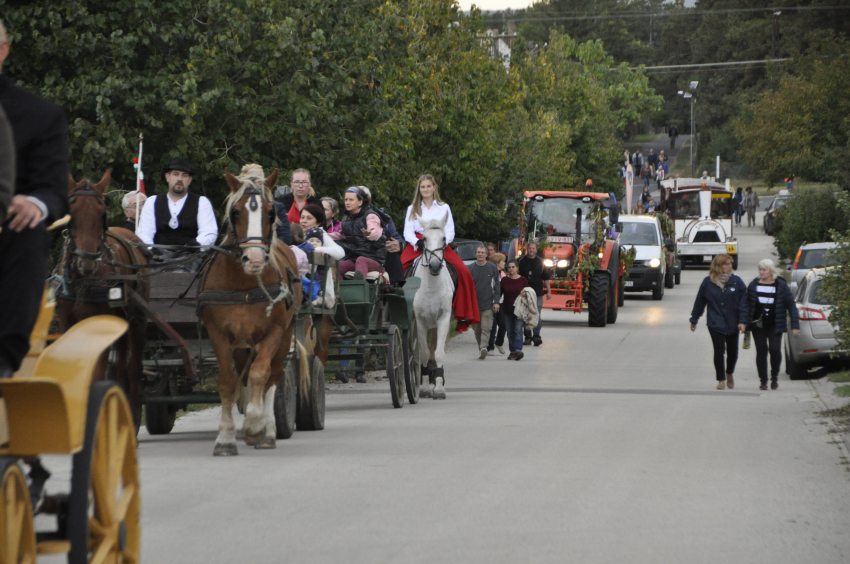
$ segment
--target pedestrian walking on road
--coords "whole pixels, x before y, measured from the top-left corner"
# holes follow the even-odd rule
[[[771,390],[778,389],[778,375],[781,364],[781,353],[782,334],[787,332],[787,323],[786,314],[790,314],[792,330],[795,336],[799,335],[799,316],[794,297],[786,281],[779,276],[779,271],[772,260],[764,259],[758,265],[759,276],[752,281],[748,288],[748,300],[750,327],[756,349],[756,364],[760,380],[760,390],[767,390],[767,358],[770,354],[770,366]]]
[[[643,189],[643,191],[640,196],[640,200],[643,204],[645,208],[651,196],[650,195],[649,187],[648,186]]]
[[[644,160],[640,150],[637,150],[632,156],[632,162],[633,168],[636,173],[642,170]]]
[[[500,354],[504,355],[505,351],[503,347],[506,334],[505,314],[503,310],[504,294],[501,294],[499,302],[501,308],[494,313],[494,317],[488,345],[488,355],[494,355],[494,347],[498,350]],[[495,252],[487,259],[498,267],[500,275],[500,282],[505,276],[506,257],[503,253]]]
[[[738,335],[746,330],[749,314],[746,285],[742,279],[732,272],[733,259],[727,254],[719,254],[713,259],[710,269],[710,275],[704,279],[699,289],[690,318],[690,330],[695,331],[699,319],[707,307],[707,326],[712,340],[714,352],[714,361],[718,391],[728,386],[731,390],[734,386],[733,376],[738,356]]]
[[[739,186],[732,198],[735,207],[734,209],[735,225],[740,227],[741,223],[741,218],[743,214],[743,189]]]
[[[538,256],[538,242],[531,241],[527,244],[526,255],[520,258],[518,262],[520,274],[525,277],[530,287],[535,291],[537,303],[537,311],[541,312],[544,297],[543,288],[544,281],[546,286],[546,300],[551,299],[550,275],[543,262],[542,257]],[[540,335],[542,323],[542,315],[538,315],[538,319],[533,330],[525,330],[525,345],[530,345],[533,341],[534,346],[539,346],[543,343]]]
[[[670,149],[676,148],[675,147],[676,140],[678,136],[678,131],[676,127],[675,126],[671,126],[669,131],[668,136],[670,140]]]
[[[744,195],[743,200],[744,209],[746,210],[748,222],[748,227],[752,226],[756,226],[755,212],[759,206],[759,199],[757,194],[748,186]]]
[[[654,153],[654,149],[651,148],[649,154],[647,155],[646,160],[650,166],[652,172],[653,180],[655,176],[655,171],[657,168],[658,159],[658,155]]]
[[[642,176],[645,188],[648,192],[649,187],[653,174],[652,166],[647,162],[646,162],[641,172],[641,176]]]
[[[488,346],[494,322],[494,314],[499,311],[501,295],[501,276],[498,267],[487,259],[487,248],[483,244],[476,249],[476,262],[467,266],[474,282],[478,305],[480,322],[473,326],[475,336],[479,351],[479,359],[484,360],[488,354]]]
[[[511,259],[507,264],[507,276],[501,280],[501,289],[504,297],[502,306],[505,318],[509,348],[511,353],[506,359],[511,360],[519,360],[523,358],[523,335],[524,321],[515,315],[514,306],[517,298],[521,293],[523,289],[529,286],[528,280],[519,274],[519,267],[516,260]]]
[[[666,177],[666,175],[663,162],[659,161],[657,170],[656,171],[656,176],[657,187],[659,191],[663,190],[662,182]]]

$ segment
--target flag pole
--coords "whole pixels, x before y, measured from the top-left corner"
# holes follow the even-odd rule
[[[138,231],[139,215],[139,199],[142,170],[143,142],[143,134],[140,132],[139,139],[139,149],[136,176],[136,201],[135,205],[136,209],[135,218],[135,231]]]

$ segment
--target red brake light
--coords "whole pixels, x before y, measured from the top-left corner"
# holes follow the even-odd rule
[[[801,257],[802,249],[799,249],[795,257],[794,262],[792,268],[793,270],[797,270],[798,268],[800,257]]]
[[[820,310],[809,308],[799,308],[799,317],[800,321],[807,321],[826,320],[826,316]]]

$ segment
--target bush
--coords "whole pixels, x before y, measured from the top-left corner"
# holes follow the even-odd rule
[[[828,270],[821,288],[821,294],[833,307],[828,320],[839,327],[836,333],[840,349],[850,352],[850,227],[845,223],[843,230],[833,230],[833,239],[840,245],[830,253],[834,261],[835,266]],[[850,197],[846,193],[838,198],[837,207],[846,217],[850,217]]]
[[[832,241],[832,231],[837,230],[842,233],[846,231],[850,214],[847,210],[837,205],[833,189],[825,188],[798,189],[795,195],[786,205],[777,212],[774,230],[774,243],[781,258],[792,259],[801,245],[805,243],[825,242]]]

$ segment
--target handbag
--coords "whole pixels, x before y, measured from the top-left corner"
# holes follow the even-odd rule
[[[764,322],[763,318],[764,310],[760,305],[757,310],[759,313],[758,317],[750,322],[747,329],[748,331],[752,331],[755,329],[762,329]]]

